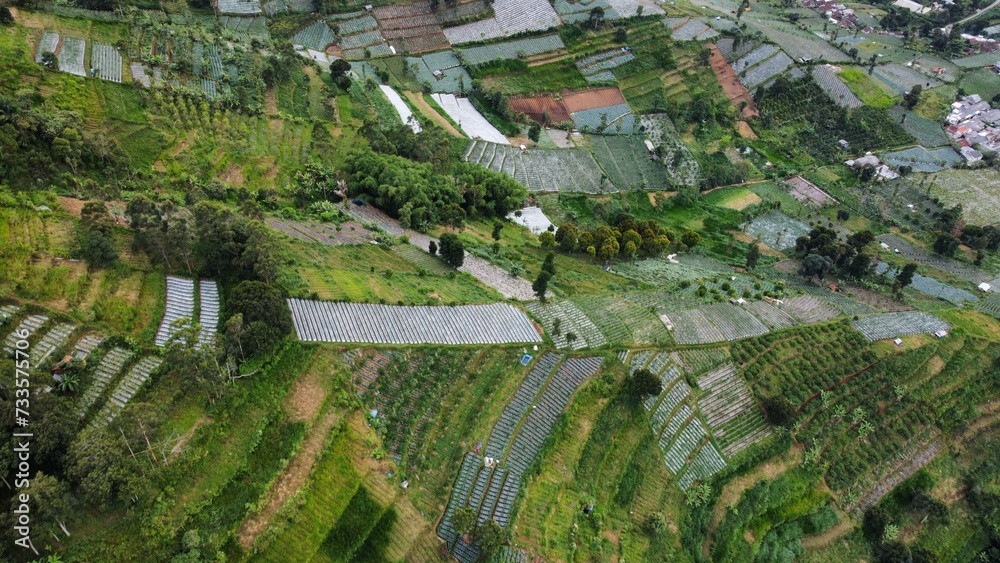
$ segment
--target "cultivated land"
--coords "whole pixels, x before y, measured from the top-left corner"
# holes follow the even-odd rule
[[[30,375],[6,381],[0,404],[30,412],[32,550],[17,546],[13,527],[4,527],[0,561],[495,561],[992,561],[1000,549],[1000,189],[996,52],[977,35],[1000,25],[996,10],[955,2],[918,15],[894,5],[767,2],[610,0],[378,1],[371,6],[339,1],[69,2],[0,10],[0,372]],[[2,456],[3,471],[15,475],[15,457]],[[7,436],[25,429],[7,416]],[[7,502],[24,486],[10,479]]]

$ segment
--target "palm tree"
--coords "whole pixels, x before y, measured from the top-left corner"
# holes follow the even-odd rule
[[[75,392],[80,383],[80,375],[74,371],[67,371],[62,374],[57,386],[60,392],[71,393]]]

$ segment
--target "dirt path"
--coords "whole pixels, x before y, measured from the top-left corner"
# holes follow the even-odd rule
[[[702,548],[703,556],[709,558],[714,533],[722,521],[728,506],[736,504],[744,492],[763,479],[773,479],[802,462],[802,447],[796,444],[792,449],[780,458],[775,458],[761,465],[753,472],[736,478],[725,485],[713,512]]]
[[[759,118],[759,113],[755,103],[748,90],[739,80],[737,74],[729,63],[725,59],[715,44],[711,43],[707,45],[711,52],[709,62],[715,74],[720,85],[733,105],[738,109],[741,102],[747,102],[740,115],[740,119],[745,120]]]
[[[835,510],[839,518],[838,523],[831,528],[819,534],[807,535],[802,537],[801,542],[804,548],[808,550],[813,550],[825,548],[834,542],[846,536],[852,532],[855,527],[849,517],[838,509]]]
[[[429,105],[420,93],[405,91],[403,93],[409,101],[415,105],[419,111],[444,129],[450,134],[459,138],[465,138],[465,135],[460,132],[446,119],[442,116]]]

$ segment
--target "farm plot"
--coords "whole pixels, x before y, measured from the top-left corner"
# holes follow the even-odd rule
[[[97,348],[106,339],[105,335],[98,333],[90,333],[77,341],[73,348],[73,355],[75,359],[83,360],[87,358],[93,350]]]
[[[60,35],[51,31],[45,31],[42,36],[36,49],[35,60],[38,64],[42,62],[42,56],[46,53],[51,53],[55,54],[58,50],[60,41]]]
[[[765,301],[749,301],[745,306],[747,310],[772,330],[777,330],[790,327],[798,324],[795,319],[779,307],[771,304]]]
[[[828,303],[811,295],[803,295],[784,300],[780,308],[793,317],[804,323],[814,323],[827,321],[836,317],[841,313],[837,309]]]
[[[664,10],[660,7],[659,3],[648,0],[607,0],[616,13],[623,18],[629,18],[637,15],[640,5],[643,9],[643,16],[664,15]]]
[[[722,332],[712,324],[699,309],[692,309],[667,315],[673,326],[672,336],[678,344],[700,344],[720,342],[727,340]]]
[[[672,286],[682,281],[693,281],[713,277],[717,273],[681,262],[673,262],[658,258],[650,259],[639,260],[629,263],[622,263],[615,266],[614,270],[617,274],[642,281],[651,284],[661,286]]]
[[[356,220],[364,225],[369,225],[377,228],[391,235],[396,236],[404,234],[403,230],[399,225],[397,221],[377,208],[370,205],[359,205],[351,203],[345,203],[344,211]]]
[[[790,188],[790,195],[802,203],[812,204],[822,206],[831,203],[836,203],[835,199],[817,186],[800,176],[791,177],[784,181]]]
[[[49,318],[44,315],[31,315],[23,320],[5,339],[3,351],[5,357],[9,357],[13,355],[17,344],[21,339],[19,335],[28,332],[28,340],[34,335],[36,331],[48,322]]]
[[[664,453],[664,459],[669,470],[675,475],[679,475],[700,443],[709,435],[701,421],[693,417],[686,425],[682,426],[673,443]]]
[[[898,250],[897,254],[922,265],[926,265],[976,284],[989,280],[990,276],[975,268],[950,259],[929,252],[893,234],[884,234],[876,237],[878,241],[889,245],[894,252]]]
[[[187,325],[193,319],[194,311],[194,280],[170,276],[166,277],[166,304],[164,316],[155,339],[155,344],[160,347],[165,346],[170,339],[181,327],[179,321],[183,321],[182,325]]]
[[[506,298],[511,298],[523,301],[529,301],[535,298],[530,282],[519,276],[511,276],[509,272],[483,258],[467,252],[465,256],[464,264],[458,270],[471,275],[486,285],[495,289]],[[423,234],[412,231],[407,231],[411,244],[425,251],[429,251],[429,243],[437,240]]]
[[[451,45],[458,45],[471,42],[486,41],[493,39],[504,37],[504,33],[495,17],[484,19],[452,27],[443,28],[443,32]]]
[[[384,6],[375,8],[373,12],[378,19],[381,31],[387,39],[394,42],[399,51],[416,53],[426,51],[448,48],[449,42],[443,33],[437,16],[432,10],[429,2],[423,1],[406,5]]]
[[[845,83],[838,78],[836,74],[829,65],[814,66],[812,74],[817,83],[837,105],[850,109],[856,108],[863,105],[861,101],[850,89]]]
[[[254,15],[262,13],[262,9],[258,0],[217,0],[216,5],[217,11],[221,14],[229,14]]]
[[[640,117],[640,125],[641,129],[648,139],[657,147],[662,147],[663,154],[661,162],[667,169],[673,182],[679,185],[694,185],[697,181],[699,170],[698,163],[691,152],[681,139],[675,128],[673,123],[667,114],[648,114]]]
[[[540,37],[530,38],[458,50],[457,55],[466,65],[477,66],[500,60],[510,60],[521,59],[541,54],[565,49],[565,45],[558,35],[549,35]]]
[[[1000,293],[990,293],[977,305],[976,310],[990,315],[1000,320]]]
[[[329,25],[325,22],[317,22],[301,30],[291,38],[291,43],[322,52],[326,47],[335,42],[336,39]]]
[[[761,19],[754,22],[769,39],[775,43],[785,52],[797,61],[803,58],[833,62],[844,62],[852,60],[847,54],[827,42],[809,34],[805,35],[793,25],[769,19],[765,20]]]
[[[517,148],[506,145],[500,145],[475,139],[466,150],[465,160],[476,163],[493,170],[502,172],[513,178],[533,192],[571,192],[598,193],[604,191],[614,191],[613,186],[601,186],[601,170],[591,153],[584,149],[535,149],[522,152]]]
[[[51,328],[32,348],[31,351],[32,360],[35,366],[40,366],[56,351],[62,348],[66,343],[70,336],[75,330],[77,326],[67,323],[61,323]]]
[[[705,442],[701,447],[693,460],[685,472],[678,481],[678,485],[682,490],[686,490],[696,481],[700,481],[708,478],[725,468],[726,463],[722,456],[716,448],[711,442]]]
[[[420,84],[425,86],[432,92],[458,94],[472,85],[472,79],[453,52],[445,51],[426,55],[418,58],[411,57],[406,59],[406,63],[413,72],[414,77]],[[440,75],[434,75],[437,71]]]
[[[752,67],[761,63],[777,54],[781,50],[773,44],[763,44],[742,56],[730,64],[737,74],[742,74]]]
[[[94,43],[92,48],[91,59],[91,67],[96,71],[96,76],[104,80],[119,83],[122,81],[122,57],[115,47],[100,43]]]
[[[577,60],[575,64],[588,82],[598,82],[610,80],[614,80],[614,76],[610,71],[615,68],[635,59],[631,52],[627,52],[620,49],[606,51]]]
[[[702,373],[729,361],[729,355],[728,350],[724,347],[716,348],[704,348],[680,350],[674,353],[675,359],[685,373],[694,375]]]
[[[605,20],[611,20],[620,19],[621,16],[608,4],[606,0],[582,0],[578,1],[564,0],[554,0],[553,7],[564,23],[579,23],[589,19],[591,10],[598,7],[604,10]]]
[[[352,221],[347,221],[335,227],[329,224],[306,221],[302,222],[269,217],[264,220],[268,226],[293,238],[306,242],[319,242],[326,245],[349,244],[358,244],[365,243],[373,239],[371,232],[359,223]]]
[[[666,168],[650,158],[647,148],[638,136],[616,137],[595,136],[590,139],[591,145],[598,163],[605,172],[612,183],[621,190],[666,189],[671,185]]]
[[[94,380],[80,399],[75,411],[78,417],[83,418],[109,385],[114,380],[125,365],[130,361],[134,354],[127,349],[115,347],[108,351],[101,359],[94,374]]]
[[[59,70],[79,76],[86,76],[86,71],[84,62],[86,50],[86,43],[83,39],[72,37],[63,37],[59,53],[58,52]]]
[[[669,334],[659,317],[647,308],[632,301],[615,297],[588,297],[573,300],[600,330],[608,341],[617,344],[655,344],[669,341]]]
[[[760,43],[754,40],[742,40],[737,43],[734,39],[726,37],[715,43],[720,53],[727,62],[732,62],[743,57],[758,47]]]
[[[790,67],[794,61],[787,55],[783,52],[778,52],[777,54],[758,64],[749,68],[744,72],[740,74],[740,82],[745,85],[748,89],[752,89],[770,80]]]
[[[808,234],[810,229],[806,224],[791,218],[779,211],[773,211],[751,221],[744,229],[746,233],[767,245],[778,250],[783,251],[794,247],[796,239],[801,236]]]
[[[543,325],[556,343],[558,347],[578,349],[588,348],[596,348],[607,344],[607,340],[594,323],[577,307],[570,301],[564,300],[542,304],[538,302],[529,303],[527,307],[530,312],[541,320]]]
[[[709,26],[704,21],[697,19],[689,19],[675,27],[667,26],[672,28],[671,38],[676,41],[701,41],[710,39],[719,36],[718,32]]]
[[[903,94],[911,90],[913,86],[920,84],[925,91],[935,87],[940,86],[942,82],[934,78],[928,77],[911,68],[895,63],[891,63],[886,65],[876,66],[873,74],[880,80],[898,94]]]
[[[905,130],[909,133],[924,147],[930,148],[948,145],[950,141],[940,123],[925,118],[914,112],[905,109],[900,106],[895,106],[887,110],[891,117]]]
[[[460,98],[450,94],[435,93],[431,96],[471,139],[480,139],[494,143],[509,145],[507,138],[490,123],[472,104],[468,98]]]
[[[497,22],[506,37],[530,31],[541,31],[558,27],[562,23],[548,0],[494,0],[492,4]]]
[[[914,273],[910,286],[914,289],[929,296],[942,299],[961,307],[965,302],[977,303],[980,299],[970,292],[956,288],[932,278]],[[891,279],[895,279],[899,272],[897,269],[891,268],[885,262],[879,262],[876,267],[876,273],[885,275]]]
[[[499,460],[508,449],[517,426],[530,408],[535,398],[548,380],[552,372],[563,360],[564,356],[551,353],[544,353],[536,362],[516,391],[512,399],[505,407],[500,417],[491,431],[484,450],[484,456]]]
[[[211,342],[218,328],[219,322],[219,295],[217,283],[213,280],[200,280],[199,285],[200,297],[199,301],[200,309],[200,314],[199,318],[200,330],[198,341],[199,346]]]
[[[162,364],[163,360],[156,356],[145,356],[127,374],[112,393],[103,407],[91,422],[91,426],[101,427],[113,421],[116,417],[149,378],[152,373]]]
[[[419,122],[413,114],[408,105],[402,99],[397,92],[387,85],[380,85],[379,87],[383,93],[396,110],[399,115],[402,122],[410,127],[414,133],[420,133],[422,129]]]
[[[345,58],[355,60],[360,60],[369,58],[368,54],[373,57],[388,56],[392,54],[388,45],[378,29],[373,30],[351,35],[342,35],[339,39],[338,43],[342,50]]]
[[[721,331],[726,340],[731,341],[767,333],[769,329],[762,322],[745,310],[742,306],[725,303],[717,303],[699,307],[703,315]]]
[[[249,43],[253,37],[269,40],[270,36],[266,23],[266,18],[262,17],[221,16],[219,19],[220,24],[227,29],[233,32],[245,42]]]
[[[884,162],[897,168],[904,165],[910,166],[914,171],[930,173],[940,171],[962,163],[963,159],[952,147],[943,147],[931,150],[919,146],[880,155]]]
[[[514,306],[504,303],[447,307],[420,306],[412,307],[357,303],[335,303],[289,299],[289,304],[298,338],[305,341],[345,343],[426,344],[494,344],[536,342],[542,341],[529,318]]]
[[[863,317],[851,324],[862,333],[869,341],[873,341],[924,333],[929,334],[939,331],[946,331],[951,329],[950,324],[931,314],[922,312],[899,312]]]
[[[612,106],[602,107],[574,112],[571,114],[575,127],[582,132],[606,135],[630,135],[634,133],[636,128],[636,119],[627,103]]]
[[[770,435],[758,406],[745,382],[737,373],[733,366],[726,364],[698,378],[698,386],[705,392],[698,398],[698,407],[713,435],[727,456],[732,456]]]
[[[2,326],[12,319],[16,315],[20,309],[18,306],[9,304],[7,305],[0,306],[0,326]]]

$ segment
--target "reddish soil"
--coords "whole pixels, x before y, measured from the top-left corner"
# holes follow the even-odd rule
[[[372,12],[378,21],[383,36],[400,51],[407,51],[413,53],[436,50],[450,47],[449,43],[443,32],[437,17],[431,10],[429,2],[423,1],[405,5],[376,7]]]
[[[78,218],[80,218],[85,201],[79,199],[61,196],[58,198],[61,205],[66,211],[68,213]]]
[[[616,87],[611,87],[607,88],[601,88],[572,93],[566,90],[563,95],[563,102],[570,113],[586,110],[613,106],[627,103],[620,89]]]
[[[741,101],[747,103],[740,115],[740,119],[746,120],[759,118],[759,113],[754,101],[746,87],[739,82],[737,74],[723,56],[714,43],[710,43],[705,46],[711,50],[709,62],[718,79],[719,83],[734,106],[738,108]]]
[[[541,97],[519,98],[511,98],[510,103],[511,109],[516,112],[522,113],[538,122],[542,122],[542,114],[546,113],[550,123],[561,123],[571,121],[572,119],[565,105],[551,96],[539,96]]]

